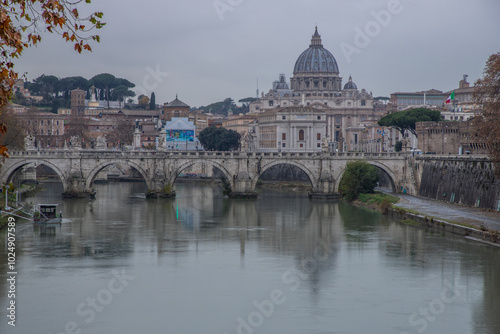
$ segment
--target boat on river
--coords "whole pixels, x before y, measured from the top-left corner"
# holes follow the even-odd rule
[[[62,213],[60,210],[58,213],[57,208],[58,204],[38,204],[35,209],[34,218],[34,223],[39,224],[60,224],[62,221]]]

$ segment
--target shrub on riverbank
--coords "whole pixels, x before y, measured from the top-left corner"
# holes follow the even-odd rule
[[[359,194],[358,201],[361,205],[381,211],[382,213],[386,213],[391,206],[399,201],[399,197],[390,195],[384,193],[377,192],[369,194]]]
[[[399,202],[399,197],[386,194],[378,192],[376,192],[372,194],[359,194],[359,196],[358,200],[361,202],[368,204],[376,204],[380,205],[384,203],[388,203],[393,204]]]

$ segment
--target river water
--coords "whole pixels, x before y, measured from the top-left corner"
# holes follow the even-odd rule
[[[413,226],[396,223],[379,214],[342,203],[310,201],[304,192],[263,190],[258,200],[223,200],[220,188],[214,185],[176,184],[177,198],[173,200],[147,200],[142,197],[146,186],[141,183],[96,184],[97,200],[62,200],[60,184],[46,184],[48,190],[29,200],[40,203],[59,203],[65,217],[61,226],[49,231],[18,221],[16,240],[16,328],[7,324],[7,253],[5,230],[0,235],[0,302],[1,310],[0,333],[79,333],[83,334],[238,333],[481,333],[500,334],[500,249],[449,235],[434,234]]]

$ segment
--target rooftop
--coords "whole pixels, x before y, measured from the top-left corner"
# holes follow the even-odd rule
[[[185,107],[189,108],[190,106],[178,99],[178,97],[176,94],[176,98],[172,101],[169,103],[164,106],[166,107]]]

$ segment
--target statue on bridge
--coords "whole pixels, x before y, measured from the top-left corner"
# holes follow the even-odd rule
[[[96,140],[96,149],[99,150],[105,150],[107,149],[107,145],[106,138],[103,136],[98,136]]]
[[[158,137],[158,150],[165,150],[167,149],[166,140],[166,132],[164,131],[162,131]]]
[[[35,143],[35,139],[33,136],[29,135],[24,138],[24,147],[26,151],[35,150],[36,150]]]
[[[82,149],[82,144],[80,139],[79,136],[71,136],[70,139],[70,145],[71,149]]]
[[[324,137],[323,136],[322,148],[322,152],[329,152],[329,147],[328,142],[330,141],[330,137],[328,136]]]

